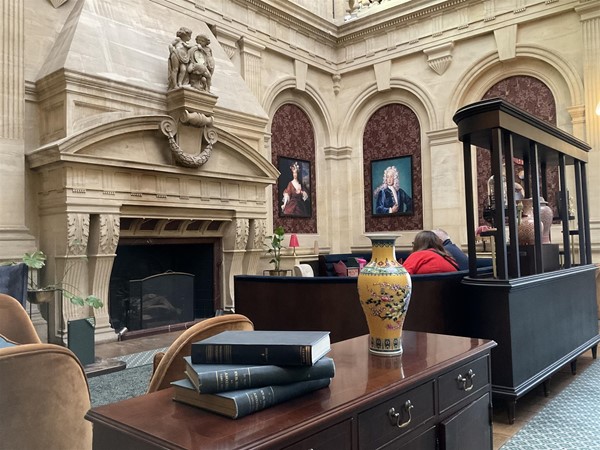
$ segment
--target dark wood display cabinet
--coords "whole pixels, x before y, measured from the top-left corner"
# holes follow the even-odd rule
[[[463,141],[469,260],[469,276],[462,279],[467,293],[457,307],[464,317],[461,335],[490,339],[499,343],[492,353],[492,394],[508,401],[509,423],[514,422],[516,400],[536,386],[547,381],[563,365],[570,362],[574,372],[576,357],[592,347],[594,359],[599,341],[595,278],[596,267],[592,264],[586,174],[589,146],[580,140],[500,99],[490,99],[466,106],[455,113],[454,120],[458,126],[459,139]],[[507,206],[491,211],[496,228],[491,234],[495,245],[495,276],[479,277],[475,268],[476,255],[475,244],[478,212],[474,198],[475,186],[473,158],[476,147],[489,151],[493,178],[493,192],[498,193],[495,204]],[[559,220],[562,231],[562,242],[542,244],[542,227],[540,212],[540,197],[547,197],[547,182],[551,173],[557,174],[559,184],[558,205],[568,205],[568,188],[574,190],[576,210],[573,218],[566,207],[559,208]],[[503,189],[503,175],[507,186],[514,186],[514,158],[523,160],[525,198],[532,198],[534,221],[534,243],[519,243],[517,205],[514,189]],[[558,263],[559,250],[563,256],[562,265]]]
[[[329,387],[236,420],[223,417],[172,400],[172,388],[92,409],[85,417],[94,424],[94,450],[124,448],[131,450],[154,449],[208,449],[365,450],[383,449],[390,450],[479,450],[492,449],[492,431],[490,377],[490,351],[496,345],[493,341],[406,331],[403,336],[404,355],[394,357],[382,357],[369,354],[367,335],[332,344],[330,355],[336,364],[336,373]]]

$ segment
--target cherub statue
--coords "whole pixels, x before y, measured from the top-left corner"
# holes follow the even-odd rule
[[[188,73],[187,69],[190,61],[190,57],[189,52],[192,47],[189,43],[193,32],[187,27],[182,27],[176,32],[177,37],[169,46],[168,75],[168,90],[175,89],[189,83],[188,82]]]
[[[212,54],[212,50],[209,48],[210,40],[206,35],[200,34],[195,39],[197,44],[189,49],[189,62],[187,68],[189,76],[190,85],[199,90],[210,92],[211,84],[215,66],[215,62]]]

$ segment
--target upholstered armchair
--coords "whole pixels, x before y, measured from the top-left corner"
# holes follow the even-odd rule
[[[29,450],[68,449],[87,450],[92,448],[92,424],[83,418],[91,406],[87,381],[83,368],[73,353],[64,347],[52,344],[24,344],[0,349],[0,449],[25,449]]]
[[[228,330],[239,330],[252,331],[254,328],[253,323],[245,316],[238,314],[227,314],[207,319],[193,325],[176,339],[164,353],[160,352],[154,356],[153,367],[153,372],[148,389],[148,393],[164,389],[170,387],[170,383],[185,377],[184,373],[185,365],[183,357],[191,355],[191,343],[198,341]]]
[[[31,320],[23,306],[14,298],[5,294],[0,294],[0,334],[11,340],[20,344],[41,343],[40,339]]]

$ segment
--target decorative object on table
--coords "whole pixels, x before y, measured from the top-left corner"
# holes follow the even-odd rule
[[[293,255],[296,256],[296,248],[299,247],[299,243],[298,238],[296,234],[291,234],[290,236],[289,247],[292,248],[293,252]]]
[[[311,366],[289,366],[267,365],[207,364],[193,364],[190,356],[185,356],[184,360],[186,365],[185,374],[195,387],[198,393],[207,394],[262,387],[273,385],[280,385],[325,378],[332,378],[335,373],[335,367],[333,359],[328,357],[323,357]]]
[[[553,220],[554,214],[552,208],[549,206],[547,201],[542,197],[540,197],[540,217],[543,225],[542,240],[542,244],[551,243],[551,228]]]
[[[267,247],[268,245],[267,252],[268,254],[272,255],[272,259],[268,262],[274,265],[274,269],[269,270],[269,274],[273,276],[285,276],[287,271],[280,268],[281,260],[282,243],[284,238],[285,231],[282,226],[278,226],[274,231],[272,236],[268,238]]]
[[[382,235],[370,235],[372,246],[372,258],[359,273],[358,280],[358,292],[362,308],[367,320],[369,331],[369,351],[374,354],[386,356],[393,356],[402,354],[402,330],[409,304],[412,288],[412,284],[410,276],[406,270],[395,258],[395,242],[398,236]]]
[[[200,394],[189,380],[185,379],[173,382],[174,392],[173,400],[202,408],[235,419],[242,417],[319,389],[329,386],[331,378],[312,380],[282,385],[278,385],[212,394]]]
[[[533,245],[535,242],[535,223],[533,211],[533,202],[531,198],[526,198],[521,200],[523,208],[518,226],[518,239],[520,245]]]
[[[194,364],[261,364],[311,366],[330,350],[330,342],[329,331],[258,331],[226,331],[191,344],[191,359]]]

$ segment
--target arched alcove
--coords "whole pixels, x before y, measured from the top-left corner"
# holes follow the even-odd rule
[[[273,189],[273,221],[274,227],[281,226],[289,233],[299,233],[308,234],[317,232],[317,210],[316,195],[317,189],[315,173],[315,135],[313,126],[306,112],[295,104],[288,103],[280,106],[273,116],[271,124],[271,144],[272,162],[281,172],[278,182]],[[300,173],[299,181],[302,185],[302,192],[298,192],[298,197],[292,196],[292,200],[298,207],[295,211],[283,209],[282,204],[285,188],[292,179],[292,172],[290,168],[292,164],[298,164]]]
[[[423,216],[421,146],[421,128],[417,116],[413,110],[403,104],[388,104],[380,108],[371,115],[366,124],[363,136],[364,205],[365,209],[365,232],[412,230],[422,229],[423,225]],[[400,185],[408,193],[413,201],[410,209],[387,214],[379,214],[374,206],[376,197],[383,180],[383,174],[380,169],[395,165],[402,166],[397,168],[400,173],[400,178],[410,176],[410,183],[400,180]],[[403,165],[410,159],[409,170]]]

